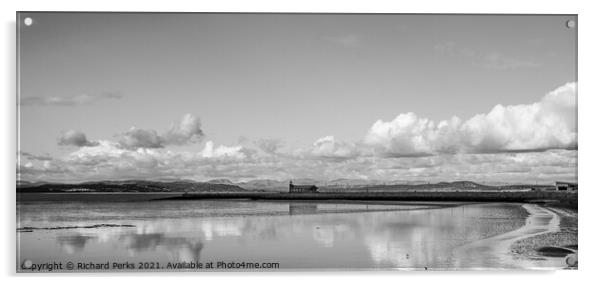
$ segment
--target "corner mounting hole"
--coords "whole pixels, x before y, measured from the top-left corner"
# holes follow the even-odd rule
[[[575,28],[576,24],[577,23],[573,20],[568,20],[566,23],[567,28],[571,28],[569,29]]]

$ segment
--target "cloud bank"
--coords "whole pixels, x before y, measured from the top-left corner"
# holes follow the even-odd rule
[[[317,159],[309,157],[246,155],[240,146],[217,146],[208,141],[200,151],[173,151],[166,149],[139,148],[135,150],[121,148],[117,143],[101,140],[97,146],[81,148],[63,157],[46,160],[33,160],[23,157],[18,169],[21,179],[35,181],[83,181],[113,179],[193,179],[201,181],[219,178],[227,178],[233,181],[244,181],[256,179],[268,179],[283,180],[308,177],[319,180],[330,180],[338,178],[367,179],[382,181],[418,181],[427,182],[466,180],[493,182],[524,182],[529,183],[576,179],[577,150],[550,150],[541,152],[473,154],[469,153],[416,157],[380,157],[360,156],[344,159]]]
[[[327,136],[321,138],[317,140],[313,143],[313,148],[311,154],[317,157],[322,158],[341,159],[345,159],[354,157],[358,156],[360,152],[358,148],[355,144],[344,142],[338,141],[332,136]]]
[[[116,140],[90,141],[83,132],[72,130],[62,133],[58,140],[59,145],[79,147],[62,157],[43,156],[20,151],[19,178],[24,180],[75,181],[114,179],[172,179],[177,178],[203,180],[226,178],[233,180],[310,178],[328,180],[339,178],[364,179],[383,181],[439,181],[462,180],[534,183],[538,181],[576,180],[577,150],[577,132],[576,115],[577,83],[567,83],[542,97],[539,101],[531,104],[495,106],[488,112],[476,115],[465,120],[455,117],[438,122],[417,115],[411,112],[401,114],[389,121],[379,120],[372,125],[361,140],[353,142],[339,140],[332,136],[319,137],[313,144],[300,147],[290,146],[278,139],[239,140],[237,145],[220,145],[211,140],[187,150],[181,150],[169,146],[189,144],[200,144],[205,137],[198,117],[187,114],[161,134],[153,130],[133,128],[116,136]]]
[[[257,147],[264,152],[268,154],[275,154],[284,146],[284,142],[280,140],[276,139],[259,139],[254,142]]]
[[[496,106],[488,113],[476,115],[465,121],[455,117],[437,123],[427,118],[421,118],[413,113],[404,113],[389,121],[380,120],[373,124],[364,140],[365,144],[373,149],[377,154],[385,156],[414,156],[456,153],[481,153],[527,151],[538,151],[552,149],[576,149],[577,143],[576,105],[577,98],[576,83],[568,83],[545,95],[539,102],[527,105]]]
[[[245,154],[242,151],[242,146],[222,146],[214,147],[214,143],[212,141],[208,141],[205,146],[201,152],[201,156],[205,158],[212,158],[229,157],[238,158],[240,159],[245,158]]]

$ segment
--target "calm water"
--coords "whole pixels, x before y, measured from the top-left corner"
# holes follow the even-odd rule
[[[496,237],[524,226],[528,212],[519,204],[460,204],[412,203],[381,205],[373,203],[356,203],[272,202],[208,200],[168,201],[147,201],[149,196],[134,194],[117,195],[87,194],[27,194],[19,196],[17,226],[31,231],[17,231],[19,264],[28,259],[34,263],[59,262],[158,262],[163,266],[169,262],[278,262],[280,269],[341,269],[406,268],[452,269],[473,268],[523,268],[524,264],[516,263],[506,251],[497,246]],[[128,227],[107,227],[100,224],[123,225]]]

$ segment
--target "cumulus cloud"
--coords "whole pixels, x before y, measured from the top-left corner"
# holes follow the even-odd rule
[[[75,130],[69,130],[62,133],[57,140],[59,145],[68,146],[75,146],[79,147],[94,146],[98,144],[97,142],[92,141],[88,140],[86,136],[83,132]]]
[[[271,162],[255,160],[247,156],[243,147],[216,145],[210,141],[206,143],[204,148],[200,152],[188,151],[172,151],[165,148],[123,148],[119,143],[101,139],[95,146],[79,148],[62,157],[54,158],[49,161],[21,161],[17,168],[20,179],[35,181],[41,180],[56,181],[83,181],[113,179],[140,179],[183,178],[201,179],[214,178],[220,175],[230,177],[250,177],[269,172]]]
[[[134,127],[124,133],[117,135],[119,144],[123,148],[135,149],[138,148],[162,148],[168,145],[182,145],[201,142],[204,136],[201,127],[200,118],[197,117],[191,114],[185,114],[180,121],[172,125],[164,134],[160,135],[154,130],[141,129]]]
[[[358,148],[353,144],[339,141],[335,140],[334,136],[327,136],[317,139],[313,144],[313,149],[311,150],[311,154],[318,157],[325,158],[344,159],[358,156],[359,154]]]
[[[123,97],[123,95],[119,93],[102,93],[100,94],[84,94],[73,96],[45,96],[38,96],[26,97],[20,98],[19,104],[23,106],[30,106],[34,105],[43,106],[72,106],[88,104],[94,102],[101,100],[110,99],[119,99]]]
[[[412,112],[404,114],[400,114],[396,118],[389,122],[378,120],[371,128],[365,139],[365,143],[375,148],[378,152],[387,156],[412,156],[426,154],[430,152],[429,142],[435,130],[434,122],[424,118],[419,118]]]
[[[205,146],[201,152],[202,157],[207,158],[233,157],[236,158],[245,158],[245,155],[242,150],[243,150],[242,146],[225,146],[221,145],[217,147],[214,147],[214,143],[211,141],[207,141]]]
[[[188,114],[161,135],[152,130],[133,128],[119,135],[117,140],[89,141],[82,132],[70,131],[63,133],[58,144],[81,146],[63,157],[40,157],[21,151],[18,172],[20,179],[29,180],[74,181],[112,179],[142,179],[181,178],[201,180],[226,177],[235,181],[258,178],[284,180],[293,177],[309,177],[320,180],[329,180],[338,178],[371,179],[382,181],[436,181],[471,180],[475,181],[550,182],[556,180],[576,180],[577,150],[576,101],[576,83],[568,83],[544,96],[540,101],[532,104],[493,107],[490,111],[464,120],[456,117],[438,122],[410,113],[401,114],[390,121],[379,120],[373,124],[361,142],[343,142],[332,136],[325,136],[302,148],[285,148],[280,140],[240,140],[237,145],[225,146],[208,140],[200,150],[169,149],[170,144],[183,144],[200,141],[203,137],[198,118]]]
[[[528,105],[503,106],[497,105],[487,114],[480,114],[466,121],[462,126],[461,132],[468,138],[468,144],[477,151],[532,150],[537,150],[557,148],[577,148],[576,104],[577,98],[576,83],[569,83],[549,93],[539,102]]]
[[[460,152],[477,153],[545,150],[550,149],[573,149],[577,147],[576,102],[576,83],[568,83],[545,95],[539,102],[527,105],[495,106],[489,113],[476,115],[464,122],[456,117],[436,123],[428,118],[420,118],[414,113],[405,113],[399,115],[391,121],[384,121],[380,120],[373,124],[364,140],[367,145],[373,148],[376,153],[386,156],[418,156],[442,153],[456,153]]]
[[[163,139],[158,135],[156,131],[152,130],[148,130],[140,129],[133,127],[131,129],[122,134],[118,135],[118,141],[119,145],[123,148],[160,148],[164,147],[163,143]]]
[[[204,134],[201,129],[201,125],[200,118],[191,114],[185,114],[181,119],[179,123],[173,124],[169,130],[162,136],[166,144],[170,144],[179,145],[190,143],[197,143],[203,140]]]

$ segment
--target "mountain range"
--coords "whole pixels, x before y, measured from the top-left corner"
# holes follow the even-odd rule
[[[76,183],[61,183],[17,181],[17,191],[22,193],[27,192],[234,192],[255,191],[288,192],[289,180],[280,180],[261,179],[235,183],[227,179],[215,179],[203,182],[199,182],[192,180],[184,180],[172,179],[170,180],[150,181],[146,180],[100,181]],[[294,179],[293,184],[306,184],[317,185],[321,190],[326,192],[349,191],[401,191],[456,190],[500,190],[522,188],[541,188],[550,186],[520,184],[496,186],[486,185],[470,181],[460,181],[431,183],[424,181],[395,181],[385,182],[373,180],[351,179],[339,179],[327,181],[321,181],[308,178]]]

